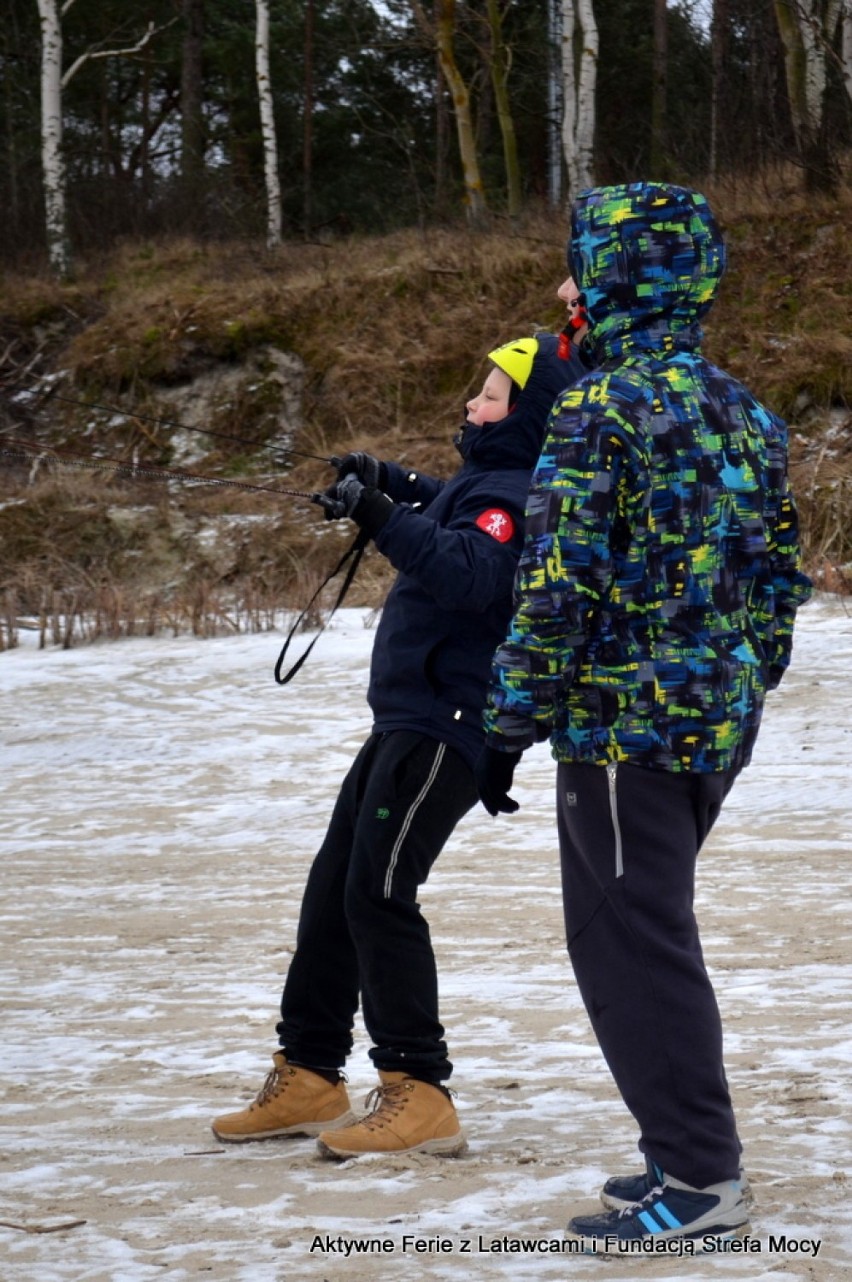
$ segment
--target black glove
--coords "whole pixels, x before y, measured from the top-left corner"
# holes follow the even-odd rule
[[[322,493],[312,494],[312,501],[323,507],[327,520],[340,519],[347,516],[351,517],[365,491],[365,487],[353,473],[346,478],[335,482]]]
[[[324,508],[326,519],[339,519],[345,516],[351,518],[370,536],[374,537],[388,521],[395,506],[391,499],[380,490],[364,486],[354,473],[350,473],[320,494],[311,495],[312,500]]]
[[[507,795],[512,785],[514,771],[522,753],[515,751],[500,751],[485,745],[475,763],[474,774],[479,798],[488,813],[495,817],[500,812],[508,814],[516,812],[519,808],[519,803]]]
[[[334,456],[329,460],[338,470],[338,482],[349,474],[353,474],[368,488],[385,489],[387,484],[387,469],[385,464],[370,454],[362,451],[356,451],[346,454],[342,458]]]

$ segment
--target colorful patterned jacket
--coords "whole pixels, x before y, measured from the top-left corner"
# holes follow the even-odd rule
[[[556,759],[601,765],[619,761],[676,772],[720,772],[748,763],[767,691],[776,685],[789,662],[795,611],[810,595],[810,581],[801,573],[795,507],[786,482],[786,427],[742,385],[700,356],[701,320],[712,304],[724,267],[723,241],[704,197],[680,187],[635,184],[584,191],[574,207],[568,265],[585,296],[595,368],[558,398],[528,499],[526,535],[516,582],[516,609],[507,637],[495,656],[485,722],[489,746],[516,751],[549,734]]]

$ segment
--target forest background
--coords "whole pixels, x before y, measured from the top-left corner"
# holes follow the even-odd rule
[[[334,479],[327,458],[356,446],[447,476],[456,466],[451,441],[492,346],[538,327],[560,328],[567,208],[578,185],[652,177],[695,185],[710,197],[729,243],[730,270],[706,329],[705,354],[744,380],[791,424],[791,461],[809,570],[828,591],[852,588],[852,236],[852,5],[846,0],[468,0],[385,0],[97,0],[11,0],[0,39],[0,189],[5,226],[0,251],[0,649],[16,645],[21,627],[37,627],[43,644],[191,629],[196,635],[277,626],[283,610],[303,606],[353,538],[349,522],[327,523],[306,496]],[[349,601],[379,605],[389,577],[381,557],[367,557]],[[59,74],[59,116],[44,104],[49,51]],[[177,472],[215,477],[216,485],[174,479]]]

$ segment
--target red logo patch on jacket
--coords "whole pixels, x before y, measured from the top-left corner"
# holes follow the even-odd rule
[[[501,543],[505,543],[513,537],[515,530],[515,525],[510,515],[501,509],[489,508],[482,512],[476,520],[476,526]]]

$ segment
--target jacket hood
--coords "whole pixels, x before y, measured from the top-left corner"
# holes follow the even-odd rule
[[[568,251],[569,269],[584,298],[591,328],[585,341],[597,361],[639,350],[694,350],[703,338],[700,323],[714,301],[725,266],[725,251],[721,233],[705,198],[696,191],[666,184],[635,183],[589,189],[580,193],[573,207]]]
[[[559,394],[588,371],[574,350],[566,357],[559,356],[559,340],[552,334],[538,334],[538,347],[528,379],[507,417],[482,426],[465,424],[456,439],[457,446],[464,459],[489,468],[533,468],[538,461],[551,408]]]

